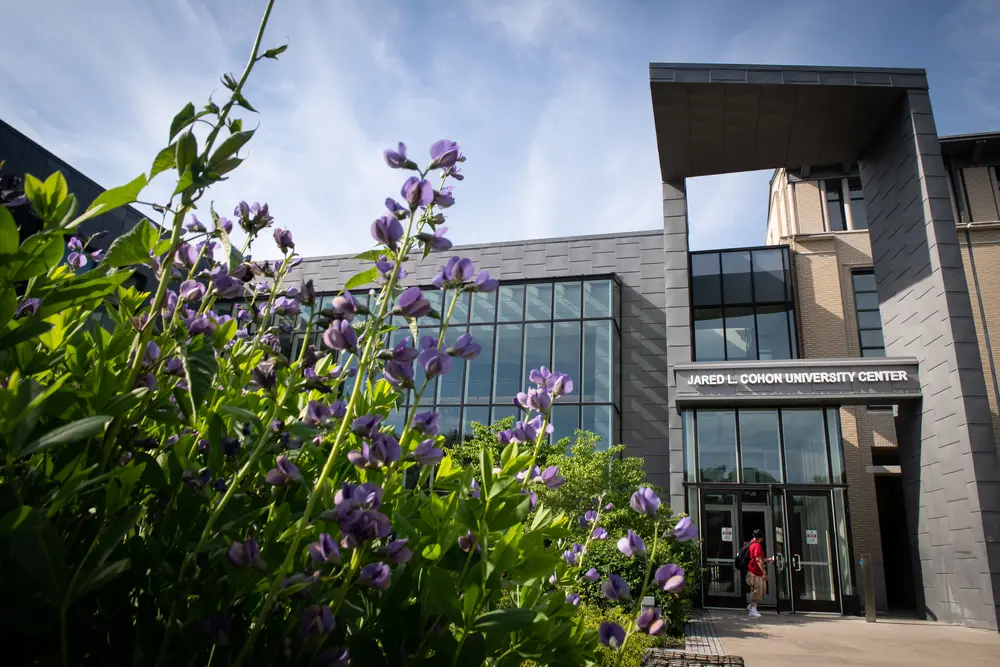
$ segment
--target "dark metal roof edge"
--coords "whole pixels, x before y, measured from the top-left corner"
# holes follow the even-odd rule
[[[741,69],[751,71],[801,71],[877,73],[926,76],[926,70],[922,68],[864,67],[840,66],[802,65],[758,64],[714,63],[671,63],[649,62],[651,75],[654,70],[665,69],[709,70],[714,69]]]
[[[734,369],[771,368],[796,368],[804,366],[833,367],[850,365],[857,366],[914,365],[919,365],[918,359],[914,357],[845,357],[841,358],[805,358],[786,360],[748,360],[717,362],[694,362],[673,364],[673,372],[689,370],[705,371],[711,369]]]

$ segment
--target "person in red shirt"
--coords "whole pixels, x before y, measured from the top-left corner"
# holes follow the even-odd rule
[[[754,618],[759,618],[760,614],[757,609],[757,605],[766,595],[768,579],[766,563],[773,559],[766,557],[763,546],[763,531],[755,529],[752,534],[752,538],[749,548],[749,561],[746,581],[750,592],[749,617]]]

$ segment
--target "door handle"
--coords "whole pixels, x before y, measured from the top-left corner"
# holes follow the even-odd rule
[[[792,565],[796,572],[801,572],[802,569],[801,564],[801,558],[799,554],[793,554],[791,558],[792,562]]]
[[[781,553],[777,553],[774,560],[776,567],[778,571],[783,571],[785,564],[785,556]]]

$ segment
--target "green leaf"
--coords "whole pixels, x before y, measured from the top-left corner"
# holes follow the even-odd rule
[[[178,136],[176,142],[176,152],[175,156],[176,168],[182,172],[187,168],[194,163],[198,156],[198,151],[197,140],[190,127],[181,132]]]
[[[237,104],[242,107],[252,112],[256,113],[256,110],[249,102],[241,93],[234,93],[234,98]]]
[[[83,585],[79,591],[74,594],[74,599],[78,599],[102,587],[109,582],[129,569],[132,562],[128,557],[111,563],[101,569]]]
[[[269,49],[265,51],[262,57],[266,58],[275,59],[288,48],[288,44]]]
[[[30,174],[25,174],[24,181],[24,191],[27,198],[30,202],[35,212],[44,219],[46,215],[48,205],[44,183],[36,177]]]
[[[385,250],[373,249],[360,253],[352,258],[365,261],[376,261],[382,256],[386,254]]]
[[[61,172],[57,171],[51,174],[45,182],[44,185],[51,213],[59,208],[69,195],[67,182]]]
[[[351,290],[374,282],[377,280],[379,273],[377,268],[373,267],[351,277],[347,282],[344,287],[345,290]]]
[[[25,341],[35,338],[42,335],[54,327],[51,323],[42,321],[35,318],[20,320],[24,323],[0,337],[0,350],[6,349]]]
[[[532,609],[513,607],[514,608],[497,609],[483,614],[476,619],[473,628],[484,632],[511,633],[533,624],[538,612]]]
[[[117,396],[102,409],[103,412],[114,417],[122,414],[139,404],[149,391],[147,387],[141,387],[124,394]]]
[[[78,305],[84,304],[91,308],[96,307],[97,302],[113,292],[132,275],[132,271],[120,271],[107,276],[91,278],[92,274],[101,270],[98,269],[71,280],[55,285],[42,295],[42,303],[37,314],[41,319]]]
[[[183,171],[173,194],[174,195],[180,194],[192,186],[194,182],[194,178],[193,173],[190,168],[185,168]]]
[[[21,246],[19,252],[11,258],[8,262],[0,263],[0,269],[6,269],[12,272],[11,281],[18,282],[38,276],[57,266],[63,259],[65,248],[63,241],[60,235],[41,232],[27,238]]]
[[[441,545],[437,543],[426,545],[422,550],[421,555],[426,560],[436,561],[440,559],[442,555],[442,550]]]
[[[484,447],[480,451],[480,462],[483,486],[482,487],[483,492],[492,496],[493,478],[493,461],[492,456],[488,449]]]
[[[176,150],[174,146],[170,145],[160,151],[152,164],[149,175],[148,180],[152,181],[158,174],[176,167]]]
[[[129,183],[107,190],[94,199],[87,211],[71,223],[70,228],[76,227],[80,222],[96,215],[106,213],[127,204],[134,203],[143,189],[147,184],[146,174],[141,174]]]
[[[130,230],[116,239],[110,247],[102,264],[113,268],[148,262],[150,258],[150,253],[159,239],[158,232],[148,220],[143,219]]]
[[[168,141],[173,142],[175,136],[184,128],[196,120],[196,115],[194,105],[189,102],[172,120],[170,128],[170,132]]]
[[[220,242],[227,273],[231,272],[233,265],[233,250],[231,242],[227,232],[221,226],[217,225],[217,230],[220,236]]]
[[[17,253],[19,245],[19,237],[16,223],[8,208],[4,206],[0,206],[0,255]]]
[[[191,407],[192,421],[197,418],[197,413],[199,408],[210,390],[218,369],[218,364],[214,354],[214,350],[203,335],[196,337],[183,353],[181,357],[189,390],[187,394]]]
[[[220,176],[222,176],[237,168],[243,161],[243,159],[232,157],[211,166],[211,171]]]
[[[83,440],[99,433],[103,432],[105,424],[112,418],[106,415],[99,415],[84,418],[54,429],[50,431],[32,443],[19,453],[20,456],[27,456],[50,448],[55,446]]]
[[[451,622],[461,626],[462,620],[462,613],[458,606],[458,593],[453,579],[449,572],[440,567],[432,566],[425,571],[424,581],[426,585],[427,601],[434,609],[443,615]]]
[[[259,427],[262,423],[258,415],[244,408],[227,404],[222,404],[218,407],[223,411],[233,415],[245,422],[251,422]]]
[[[3,516],[0,520],[0,536],[14,532],[30,515],[34,511],[31,506],[23,505],[12,510]]]
[[[11,558],[20,568],[28,578],[38,585],[43,596],[51,604],[56,605],[64,601],[67,584],[67,571],[63,544],[51,526],[46,525],[39,531],[21,531],[11,535],[9,551]]]
[[[216,148],[209,160],[209,165],[214,166],[222,164],[223,162],[236,154],[254,135],[255,130],[246,130],[232,133]]]
[[[477,601],[478,599],[479,587],[474,583],[466,587],[463,594],[463,606],[464,618],[471,619]]]

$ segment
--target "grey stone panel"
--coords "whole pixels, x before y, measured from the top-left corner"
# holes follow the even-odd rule
[[[923,605],[932,619],[998,630],[1000,591],[992,574],[1000,571],[1000,495],[995,488],[1000,474],[986,400],[986,389],[953,215],[942,175],[944,168],[926,91],[909,90],[893,119],[860,162],[862,182],[869,213],[872,247],[888,355],[914,357],[919,361],[922,405],[902,406],[897,420],[908,524],[917,551],[916,564],[922,581]],[[891,74],[892,85],[908,85],[905,74]]]
[[[408,284],[428,284],[440,265],[453,255],[468,257],[480,268],[484,268],[500,280],[543,279],[616,274],[621,281],[621,373],[623,390],[620,427],[621,439],[631,454],[644,457],[653,482],[666,486],[669,464],[666,445],[668,424],[667,403],[666,301],[664,289],[664,235],[657,231],[644,232],[457,247],[446,253],[431,256],[424,263],[408,262],[403,266],[409,273]],[[318,292],[339,291],[350,277],[370,267],[372,263],[345,256],[305,258],[292,279],[312,278]]]

